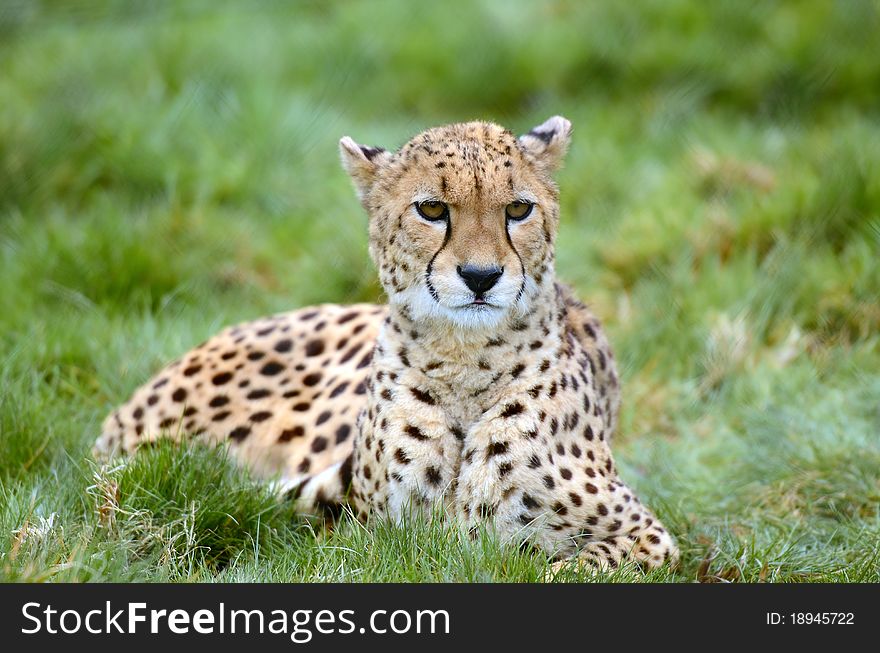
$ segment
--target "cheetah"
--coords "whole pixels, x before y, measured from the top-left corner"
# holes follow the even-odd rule
[[[620,478],[609,447],[618,421],[620,385],[610,345],[595,315],[554,277],[554,249],[559,221],[558,189],[553,179],[570,143],[571,123],[557,115],[521,136],[489,122],[470,122],[428,129],[395,151],[361,145],[346,136],[339,141],[342,162],[369,217],[369,251],[388,299],[387,305],[318,305],[228,328],[162,370],[107,417],[94,451],[98,455],[128,454],[159,438],[190,439],[228,447],[232,455],[259,477],[273,478],[305,514],[322,514],[347,506],[360,518],[384,517],[399,521],[409,514],[428,514],[437,508],[471,533],[482,523],[513,542],[536,547],[558,562],[568,559],[599,568],[615,567],[628,560],[652,569],[679,557],[673,538]]]

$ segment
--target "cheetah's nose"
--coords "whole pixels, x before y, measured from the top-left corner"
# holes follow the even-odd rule
[[[464,281],[468,288],[478,295],[480,295],[492,288],[503,273],[503,268],[498,267],[482,268],[466,265],[465,267],[457,266],[457,271],[459,275]]]

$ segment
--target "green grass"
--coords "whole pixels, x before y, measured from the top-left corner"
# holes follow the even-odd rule
[[[472,544],[448,524],[362,525],[347,517],[330,533],[297,517],[217,452],[158,447],[124,468],[101,469],[87,455],[104,415],[161,365],[229,323],[315,302],[377,300],[381,295],[366,252],[366,223],[337,159],[336,140],[345,133],[370,144],[396,146],[429,125],[476,118],[492,119],[523,132],[556,112],[573,120],[575,141],[560,178],[563,216],[556,267],[607,323],[624,377],[624,411],[615,451],[623,474],[677,537],[683,553],[680,569],[643,576],[629,569],[604,577],[568,569],[569,580],[880,581],[880,58],[880,14],[874,2],[451,2],[61,2],[13,0],[0,7],[0,580],[275,581],[538,581],[548,562],[485,538]]]

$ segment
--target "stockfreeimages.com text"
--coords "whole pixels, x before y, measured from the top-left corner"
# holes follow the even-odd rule
[[[143,602],[126,603],[122,608],[114,607],[108,600],[103,607],[86,611],[66,608],[61,610],[32,601],[21,606],[26,625],[20,630],[24,634],[46,633],[64,635],[84,632],[97,635],[106,633],[133,634],[141,633],[206,634],[245,633],[287,635],[293,643],[308,643],[315,634],[404,634],[409,633],[450,634],[450,617],[446,610],[373,610],[363,624],[358,627],[354,610],[322,610],[300,609],[295,611],[230,609],[222,602],[214,610],[153,609]]]

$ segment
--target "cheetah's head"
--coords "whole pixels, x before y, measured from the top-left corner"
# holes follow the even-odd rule
[[[392,303],[405,307],[415,321],[440,320],[465,329],[495,328],[504,320],[527,312],[536,294],[553,280],[553,247],[558,221],[558,191],[550,175],[560,164],[569,143],[571,123],[556,115],[519,138],[494,123],[475,122],[438,127],[419,134],[396,152],[360,145],[346,136],[339,141],[343,163],[353,180],[361,202],[370,215],[370,253],[379,270],[381,281]]]

